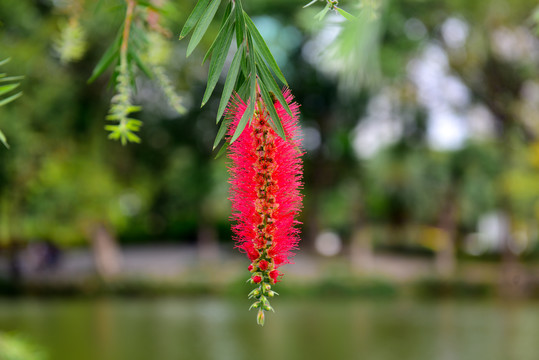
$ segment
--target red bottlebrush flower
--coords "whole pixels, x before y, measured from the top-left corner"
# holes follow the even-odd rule
[[[247,252],[248,258],[252,261],[257,260],[260,255],[258,251],[252,246],[248,247],[245,247],[245,251]]]
[[[258,264],[258,268],[262,271],[264,271],[268,269],[269,265],[269,263],[265,260],[260,260],[260,262]]]
[[[276,270],[271,270],[273,271],[269,272],[269,276],[274,283],[278,282],[278,278],[281,274]]]
[[[276,269],[282,265],[290,262],[299,241],[298,221],[296,219],[301,207],[302,197],[300,193],[302,170],[300,129],[298,123],[298,107],[289,90],[284,90],[283,95],[289,106],[292,116],[276,101],[274,105],[285,133],[286,139],[281,138],[270,125],[274,123],[261,97],[257,95],[254,115],[236,141],[229,146],[231,163],[229,169],[231,180],[230,199],[232,203],[232,219],[236,222],[233,228],[237,248],[246,253],[249,259],[258,266],[262,278],[270,289],[263,288],[258,298],[267,294],[271,288],[268,283],[274,284],[280,274]],[[227,135],[232,137],[247,107],[240,97],[232,98],[227,108],[226,117],[231,123]]]
[[[254,267],[251,263],[248,267],[248,269],[251,273],[254,269]]]
[[[237,247],[246,253],[251,261],[266,256],[274,261],[276,267],[291,262],[292,250],[296,250],[299,239],[299,232],[296,227],[299,223],[296,219],[300,209],[302,197],[300,193],[302,171],[300,130],[298,123],[298,107],[288,89],[283,94],[294,116],[289,115],[278,101],[274,104],[286,134],[286,140],[281,138],[270,126],[271,120],[267,111],[263,102],[258,99],[254,117],[238,138],[230,147],[230,158],[232,162],[229,170],[231,175],[231,185],[232,219],[237,222],[233,227]],[[241,99],[237,98],[232,100],[228,107],[226,117],[232,121],[227,135],[232,136],[247,106]]]
[[[253,282],[256,283],[260,283],[262,281],[262,277],[258,275],[256,275],[252,277]]]

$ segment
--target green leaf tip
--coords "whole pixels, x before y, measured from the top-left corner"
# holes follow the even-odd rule
[[[348,20],[351,21],[357,20],[357,17],[356,17],[342,9],[338,7],[335,7],[336,10],[344,17]]]
[[[221,0],[212,0],[206,11],[203,14],[200,20],[196,25],[194,29],[193,34],[187,48],[186,56],[189,57],[190,55],[197,46],[206,32],[210,24],[214,17],[221,2]]]
[[[210,1],[211,0],[199,0],[196,5],[192,12],[189,16],[179,36],[179,40],[183,39],[184,37],[188,35],[193,28],[198,22],[204,13]]]
[[[10,147],[4,134],[0,129],[0,143],[1,141],[3,145],[8,149],[10,148]]]

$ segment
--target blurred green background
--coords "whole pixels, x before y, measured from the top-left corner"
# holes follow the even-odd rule
[[[208,68],[199,64],[219,29],[215,20],[198,50],[185,59],[186,41],[175,40],[195,1],[171,1],[165,5],[165,23],[172,33],[167,73],[189,111],[180,117],[169,105],[161,89],[139,73],[134,103],[142,106],[141,144],[125,146],[107,139],[103,128],[111,99],[110,71],[90,85],[86,82],[123,21],[124,1],[86,1],[79,23],[86,32],[85,54],[79,61],[65,64],[57,53],[57,42],[70,0],[1,0],[0,5],[0,59],[11,58],[0,70],[10,75],[22,75],[22,97],[0,109],[0,126],[11,147],[0,152],[0,359],[246,359],[251,357],[290,359],[364,358],[373,359],[536,359],[532,334],[539,330],[539,144],[539,46],[535,0],[386,0],[342,1],[340,6],[359,17],[352,23],[333,13],[320,22],[312,17],[324,7],[322,1],[303,10],[305,2],[257,0],[244,3],[280,65],[300,106],[305,151],[301,250],[294,265],[283,266],[284,281],[276,287],[281,296],[273,303],[278,313],[269,315],[264,328],[256,328],[255,314],[247,312],[247,259],[232,248],[226,157],[215,159],[212,150],[219,95],[200,109]]]

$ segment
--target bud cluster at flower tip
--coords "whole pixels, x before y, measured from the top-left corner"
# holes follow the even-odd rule
[[[251,306],[251,308],[260,308],[258,319],[262,319],[262,321],[258,321],[258,324],[263,325],[264,321],[264,314],[260,315],[260,311],[274,311],[268,299],[269,298],[279,294],[272,290],[271,284],[275,283],[270,275],[271,273],[277,270],[270,270],[273,269],[273,265],[265,259],[263,259],[252,264],[248,267],[251,272],[255,271],[253,275],[248,279],[248,283],[260,285],[250,292],[248,298],[256,300]]]
[[[255,299],[255,302],[251,305],[250,309],[253,308],[260,308],[259,312],[260,311],[275,311],[269,302],[268,297],[273,297],[279,294],[271,289],[271,285],[267,283],[261,283],[260,286],[251,291],[249,295],[249,299]]]

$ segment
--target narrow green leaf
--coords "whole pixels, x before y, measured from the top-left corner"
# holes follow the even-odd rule
[[[258,82],[261,90],[261,95],[265,105],[270,114],[270,116],[272,123],[274,129],[281,138],[286,139],[286,136],[280,119],[275,108],[274,102],[269,93],[267,89],[262,82]]]
[[[250,92],[250,96],[249,98],[253,101],[255,101],[257,87],[256,86],[257,77],[256,66],[256,52],[254,51],[253,40],[250,34],[247,37],[247,45],[250,50],[248,54],[249,62],[250,76],[250,82],[249,86]]]
[[[245,29],[245,20],[243,15],[243,11],[242,7],[241,0],[236,0],[235,5],[236,3],[235,9],[236,31],[236,41],[238,48],[242,42],[243,42]]]
[[[187,52],[186,56],[188,57],[196,47],[202,38],[209,26],[215,15],[220,4],[221,0],[213,0],[210,4],[200,20],[195,27],[193,34],[187,48]]]
[[[216,137],[214,141],[213,148],[212,150],[216,150],[215,149],[219,144],[226,134],[229,125],[231,121],[230,119],[225,119],[221,124],[217,133]]]
[[[120,50],[121,38],[121,34],[123,27],[121,28],[115,40],[109,47],[101,58],[98,63],[95,67],[90,78],[86,82],[91,83],[105,71],[115,59],[119,56]]]
[[[222,147],[220,149],[215,157],[215,159],[217,159],[221,157],[221,156],[225,154],[229,146],[229,144],[228,143],[224,143]]]
[[[18,81],[24,79],[24,76],[11,76],[9,77],[0,77],[0,83],[5,82]]]
[[[115,87],[117,78],[118,78],[119,72],[118,66],[114,66],[113,69],[111,77],[109,79],[107,86],[109,89]]]
[[[198,22],[204,13],[210,1],[211,0],[199,0],[191,13],[186,21],[184,26],[181,31],[179,38],[180,40],[189,34],[189,33]]]
[[[313,0],[304,6],[302,7],[305,8],[306,8],[316,3],[318,0]]]
[[[232,2],[230,2],[227,7],[220,26],[219,31],[215,39],[206,53],[202,62],[202,64],[204,64],[208,58],[209,58],[215,47],[217,43],[217,40],[221,34],[225,31],[225,28],[229,21],[231,21],[231,15],[230,17],[231,10],[231,6]]]
[[[238,77],[236,80],[236,85],[235,83],[233,92],[235,92],[240,97],[241,97],[240,90],[245,84],[249,82],[248,78],[245,78],[245,75],[244,77],[241,71],[239,72],[238,73]]]
[[[0,61],[0,66],[1,66],[9,62],[11,59],[10,57],[9,57],[5,59]]]
[[[5,105],[13,101],[22,95],[22,92],[18,92],[20,93],[17,93],[1,100],[0,101],[0,107]]]
[[[254,97],[253,96],[253,100],[249,102],[249,104],[244,114],[240,120],[232,138],[230,142],[232,144],[241,134],[245,128],[250,119],[252,118],[254,113],[255,105]]]
[[[330,9],[330,5],[328,4],[326,4],[326,5],[323,10],[322,10],[314,16],[314,19],[318,19],[320,21],[322,20]]]
[[[251,81],[250,85],[250,89],[253,94],[256,90],[253,85],[256,85],[256,53],[254,49],[253,40],[251,35],[249,34],[248,33],[246,38],[247,44],[247,55],[246,57],[248,61],[250,80]]]
[[[244,80],[242,82],[241,79],[241,75],[240,77],[237,88],[238,88],[237,93],[240,97],[242,99],[248,99],[249,95],[249,91],[250,77],[242,79]]]
[[[131,114],[131,113],[138,112],[142,110],[142,107],[140,106],[134,105],[130,105],[129,107],[128,105],[127,112]]]
[[[140,143],[141,140],[139,136],[138,136],[132,132],[126,132],[126,135],[129,142]]]
[[[0,142],[2,142],[3,143],[5,147],[9,149],[10,148],[8,142],[7,144],[7,140],[3,132],[0,129]]]
[[[101,60],[106,59],[104,60],[106,61],[100,61],[96,66],[93,71],[91,77],[87,80],[89,81],[86,82],[91,83],[105,71],[110,65],[119,55],[119,50],[118,48],[115,52],[111,53],[112,54],[105,59],[104,56]]]
[[[237,50],[231,63],[224,86],[218,110],[217,115],[216,121],[218,123],[222,116],[232,94],[239,72],[241,60],[243,53],[243,43]]]
[[[16,84],[12,84],[0,86],[0,96],[5,94],[11,91],[19,86],[19,85],[17,82]]]
[[[142,121],[138,120],[139,119],[128,118],[127,121],[128,119],[127,127],[130,129],[134,130],[138,130],[142,125],[143,124]]]
[[[213,53],[209,68],[208,79],[207,86],[203,97],[202,104],[203,107],[209,99],[218,81],[224,65],[232,40],[233,36],[233,23],[228,23],[223,33],[221,38],[216,40],[217,44]]]
[[[248,54],[249,60],[250,69],[249,92],[250,94],[248,99],[249,103],[245,112],[240,120],[236,129],[232,137],[230,142],[231,144],[240,136],[248,122],[253,118],[255,108],[256,98],[256,70],[255,55],[252,51]],[[252,39],[248,34],[247,39],[248,48],[253,50],[253,44]]]
[[[263,83],[267,89],[273,93],[277,98],[288,114],[292,115],[292,111],[290,110],[289,106],[284,97],[281,90],[278,86],[272,75],[263,60],[259,54],[255,54],[257,55],[259,75],[261,79],[261,83]]]
[[[287,82],[279,67],[276,62],[267,45],[256,27],[248,15],[244,13],[246,24],[248,29],[263,57],[266,60],[270,67],[276,75],[284,84],[288,86]]]
[[[241,60],[241,69],[242,73],[245,78],[249,77],[250,70],[249,72],[248,58],[247,55],[245,56],[243,56]]]
[[[223,18],[221,25],[221,26],[224,25],[224,19],[229,17],[232,11],[233,6],[233,2],[229,2],[225,10]]]
[[[353,21],[357,19],[357,17],[356,17],[342,9],[338,7],[335,7],[338,12],[344,17],[348,20]]]

